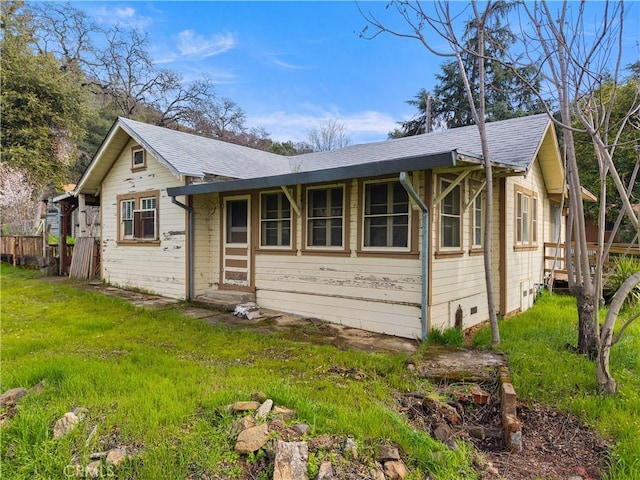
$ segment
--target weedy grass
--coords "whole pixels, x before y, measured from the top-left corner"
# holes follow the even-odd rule
[[[455,453],[422,432],[415,431],[391,407],[395,393],[425,387],[407,372],[404,354],[375,354],[292,341],[279,334],[259,334],[249,329],[225,326],[211,326],[172,309],[152,310],[134,307],[122,300],[76,289],[67,284],[39,279],[35,274],[2,265],[2,386],[2,390],[20,386],[30,388],[44,379],[45,387],[41,392],[28,395],[21,401],[18,414],[1,429],[1,478],[28,479],[64,478],[74,476],[69,466],[74,455],[86,466],[90,454],[100,448],[100,438],[139,448],[139,453],[122,467],[101,472],[104,477],[134,479],[222,477],[242,479],[229,430],[232,419],[225,405],[249,398],[253,391],[264,391],[276,403],[296,410],[299,420],[310,424],[313,436],[324,433],[354,436],[362,446],[378,442],[393,442],[406,452],[412,478],[424,478],[427,473],[438,479],[475,478],[470,447],[464,444]],[[55,421],[75,406],[88,408],[88,416],[73,433],[57,441],[51,437]],[[333,373],[330,368],[357,369],[361,374],[358,379]],[[97,432],[87,441],[94,426]]]
[[[500,322],[501,343],[500,348],[508,354],[513,381],[519,397],[559,408],[576,415],[588,425],[597,429],[603,437],[615,441],[611,451],[609,478],[618,480],[625,479],[633,480],[640,479],[640,320],[633,323],[626,331],[622,341],[612,347],[611,356],[611,370],[620,387],[615,396],[602,396],[597,394],[594,363],[583,356],[577,354],[569,347],[577,343],[577,314],[575,298],[566,296],[544,294],[536,303],[533,308],[514,318]],[[490,344],[490,330],[486,327],[475,336],[474,343],[478,346],[488,348]]]

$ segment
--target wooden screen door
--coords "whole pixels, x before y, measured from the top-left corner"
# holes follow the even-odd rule
[[[251,247],[250,243],[251,235],[250,227],[251,223],[250,218],[251,207],[249,195],[224,198],[224,231],[222,277],[223,285],[245,287],[251,287],[251,261],[250,257]]]

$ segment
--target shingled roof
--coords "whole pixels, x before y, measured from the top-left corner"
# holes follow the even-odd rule
[[[205,179],[209,174],[231,180],[243,180],[273,178],[273,183],[278,181],[277,177],[287,184],[304,183],[303,179],[322,181],[319,175],[302,175],[315,172],[342,169],[326,178],[333,180],[360,173],[359,166],[366,175],[390,173],[411,168],[426,169],[455,164],[460,155],[470,161],[481,163],[482,151],[477,126],[471,126],[439,131],[421,135],[366,144],[356,145],[333,151],[312,153],[288,157],[123,118],[118,118],[79,183],[78,192],[98,191],[102,179],[131,137],[175,175]],[[492,163],[520,172],[527,172],[541,147],[550,125],[548,117],[542,114],[488,123],[487,132]],[[181,187],[180,194],[186,194],[189,187]],[[241,182],[245,188],[253,183]]]

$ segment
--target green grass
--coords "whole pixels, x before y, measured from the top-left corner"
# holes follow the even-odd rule
[[[513,381],[519,397],[553,406],[576,415],[589,425],[597,429],[602,436],[615,441],[610,460],[610,479],[640,479],[640,321],[636,321],[627,330],[623,341],[613,346],[611,356],[611,372],[619,384],[619,392],[614,396],[601,396],[596,393],[595,367],[593,362],[568,350],[567,344],[575,345],[577,341],[577,315],[574,297],[544,295],[536,303],[533,308],[515,318],[501,321],[500,325],[501,343],[500,349],[508,354]],[[476,345],[487,348],[490,344],[490,329],[484,329],[477,334],[474,340]]]
[[[275,403],[297,410],[298,420],[310,424],[314,436],[324,433],[355,436],[360,445],[393,442],[406,452],[412,479],[430,477],[441,479],[474,478],[468,445],[454,452],[422,432],[415,431],[391,407],[395,393],[426,388],[406,370],[404,354],[373,354],[287,340],[280,334],[266,335],[238,327],[212,326],[185,316],[175,309],[149,310],[135,307],[122,300],[76,289],[70,283],[42,280],[34,273],[2,266],[2,308],[1,391],[18,386],[29,388],[44,379],[46,387],[41,393],[27,395],[20,404],[19,412],[1,431],[1,477],[9,479],[37,479],[64,478],[73,455],[86,464],[90,453],[99,448],[98,439],[113,435],[120,443],[140,447],[135,459],[119,469],[102,472],[105,477],[135,479],[200,478],[201,474],[240,479],[233,439],[227,432],[232,419],[225,406],[235,401],[248,399],[253,391],[264,391]],[[56,420],[75,406],[88,408],[88,418],[66,438],[53,440],[52,427]],[[363,375],[359,381],[329,372],[331,366],[347,369],[356,367]],[[85,445],[90,430],[97,425],[97,434]]]

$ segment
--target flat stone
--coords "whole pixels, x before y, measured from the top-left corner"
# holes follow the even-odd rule
[[[265,423],[245,430],[240,433],[236,442],[235,451],[241,454],[245,454],[256,451],[263,447],[269,438],[269,432],[268,425]]]
[[[383,445],[379,447],[378,456],[378,461],[393,460],[399,460],[400,456],[397,447]]]
[[[358,450],[356,441],[352,438],[348,437],[345,441],[344,445],[343,450],[344,453],[351,456],[352,458],[357,459],[358,457]]]
[[[327,450],[329,450],[333,447],[334,443],[332,438],[327,434],[323,434],[318,437],[312,439],[312,443],[315,445],[315,448]]]
[[[334,472],[333,467],[330,461],[323,461],[320,466],[318,473],[315,480],[334,480]]]
[[[121,448],[117,448],[109,451],[106,457],[106,463],[113,465],[116,467],[120,466],[123,463],[129,458],[129,456],[126,449]]]
[[[433,435],[435,439],[441,442],[446,443],[450,438],[452,434],[451,428],[445,423],[441,423],[436,426]]]
[[[230,428],[230,432],[232,436],[238,436],[241,432],[245,430],[256,426],[256,422],[252,416],[247,415],[247,416],[241,418],[233,422]]]
[[[395,480],[403,480],[406,476],[408,472],[404,463],[400,460],[394,460],[385,462],[383,467],[385,476],[390,479]]]
[[[257,401],[261,403],[267,400],[268,396],[267,398],[267,394],[261,391],[256,391],[251,394],[251,399],[255,401]]]
[[[304,423],[300,423],[293,425],[292,428],[295,432],[302,436],[309,434],[311,431],[311,429],[309,425]]]
[[[255,416],[256,420],[262,420],[266,419],[269,414],[270,413],[273,406],[273,400],[269,399],[268,399],[263,402],[255,412],[254,416]]]
[[[272,410],[274,417],[278,417],[284,422],[288,422],[296,418],[296,411],[284,407],[278,406],[274,406]]]
[[[27,393],[27,389],[22,387],[18,387],[5,391],[0,397],[0,408],[5,407],[9,407],[13,406],[24,397]]]
[[[273,480],[307,480],[308,458],[308,447],[307,442],[286,442],[278,440],[276,446],[276,451],[273,478]]]
[[[370,478],[373,480],[386,480],[382,465],[378,464],[377,463],[376,468],[371,468],[369,471]]]
[[[257,410],[260,406],[260,402],[256,401],[240,401],[235,403],[231,405],[230,409],[236,412],[249,411],[253,411]]]
[[[57,439],[58,438],[62,438],[75,428],[78,423],[80,423],[81,419],[74,411],[65,413],[63,417],[56,421],[53,430],[53,437]]]
[[[450,423],[451,425],[455,425],[459,423],[459,417],[456,409],[449,405],[445,404],[441,404],[438,408],[438,412],[442,415],[444,419]]]
[[[90,478],[97,478],[100,476],[101,470],[101,462],[102,461],[98,460],[88,464],[85,468],[84,473],[85,471],[85,476],[89,477]]]

